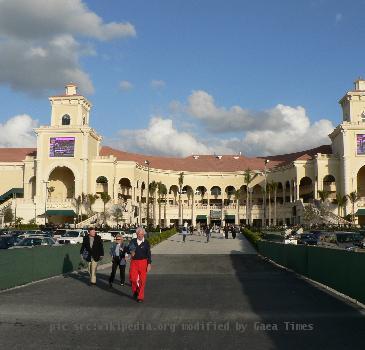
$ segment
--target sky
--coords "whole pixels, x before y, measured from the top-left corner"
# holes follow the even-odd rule
[[[71,82],[78,83],[78,92],[86,96],[93,104],[90,125],[103,136],[103,144],[127,151],[156,155],[184,157],[193,154],[240,154],[250,156],[284,154],[331,143],[327,135],[341,122],[341,111],[337,101],[353,86],[353,81],[360,76],[365,76],[365,47],[362,43],[365,32],[365,0],[355,0],[351,2],[332,0],[255,0],[132,0],[0,0],[0,147],[31,147],[36,145],[33,127],[50,124],[50,105],[47,96],[63,93],[65,84]]]

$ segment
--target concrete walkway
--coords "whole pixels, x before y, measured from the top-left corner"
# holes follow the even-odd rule
[[[231,238],[227,239],[223,238],[222,234],[213,233],[208,244],[206,241],[206,236],[199,235],[196,231],[193,235],[187,235],[185,244],[183,241],[183,237],[181,234],[177,234],[162,242],[152,249],[152,254],[189,254],[197,254],[202,255],[208,254],[212,255],[219,254],[256,254],[256,252],[247,239],[240,234],[234,239]]]

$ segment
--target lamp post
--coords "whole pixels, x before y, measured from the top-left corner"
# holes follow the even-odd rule
[[[16,198],[16,194],[14,191],[13,195],[14,205],[14,225],[16,228],[17,212],[17,203]]]
[[[37,219],[36,221],[37,216],[36,211],[37,209],[36,202],[34,202],[34,220],[35,226],[37,223]]]
[[[266,207],[267,183],[267,165],[269,162],[269,160],[267,158],[264,163],[264,205],[263,207],[264,211],[263,215],[264,221],[264,225],[263,225],[266,229]]]
[[[48,185],[49,181],[43,181],[43,182],[45,185],[45,202],[44,219],[44,223],[45,227],[47,223],[47,213],[46,215],[47,210],[47,206],[48,192]]]
[[[147,175],[147,228],[149,224],[149,178],[150,166],[150,162],[147,160],[146,159],[144,163],[147,165],[148,174]]]

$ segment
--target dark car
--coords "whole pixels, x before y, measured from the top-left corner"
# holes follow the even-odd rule
[[[15,236],[9,235],[5,235],[7,236],[1,236],[0,239],[0,249],[7,249],[15,245],[18,241],[18,240]]]
[[[297,240],[297,244],[312,245],[317,245],[318,240],[316,236],[316,235],[309,233],[302,233],[304,234],[299,234]]]

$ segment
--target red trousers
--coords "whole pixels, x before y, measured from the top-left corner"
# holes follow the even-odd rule
[[[130,265],[130,279],[132,287],[132,292],[134,293],[138,293],[138,294],[137,298],[143,300],[144,298],[144,289],[146,284],[147,272],[147,267],[148,263],[147,259],[139,260],[133,260],[132,258]]]

